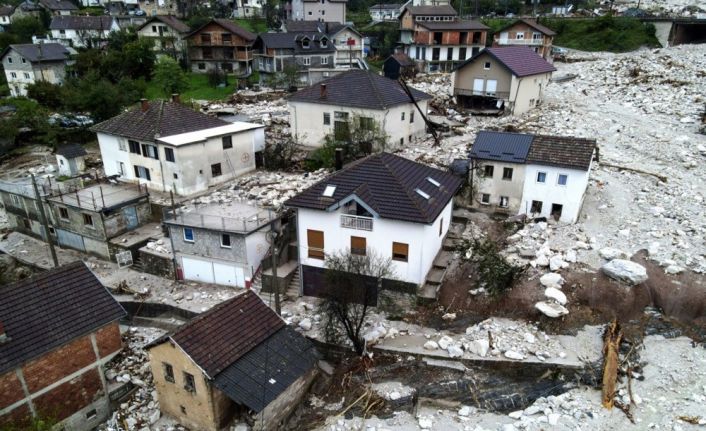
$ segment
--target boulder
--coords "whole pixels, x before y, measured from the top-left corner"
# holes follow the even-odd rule
[[[614,259],[602,266],[602,270],[608,277],[634,285],[642,283],[648,279],[646,268],[639,264],[628,260],[620,259]]]
[[[428,340],[423,346],[424,349],[429,350],[435,350],[439,348],[439,346],[435,341],[431,340]]]
[[[516,360],[523,360],[525,356],[518,352],[511,350],[509,350],[504,352],[504,356],[509,359]]]
[[[556,318],[569,313],[567,309],[561,305],[553,302],[544,301],[540,301],[535,304],[535,308],[536,308],[545,315],[552,318]]]
[[[540,277],[540,282],[543,286],[548,287],[560,287],[564,283],[564,279],[560,274],[556,273],[547,273]]]
[[[567,298],[563,292],[553,287],[549,287],[545,289],[544,294],[546,298],[555,300],[559,304],[564,306],[567,302]]]
[[[453,345],[453,339],[448,336],[444,336],[439,339],[437,343],[438,343],[439,348],[446,350],[452,343]]]
[[[563,268],[566,264],[562,258],[561,255],[556,255],[549,259],[549,266],[551,271],[557,271]]]
[[[477,339],[479,340],[474,340],[469,343],[465,346],[467,350],[474,354],[482,357],[486,356],[489,350],[489,341],[485,339]]]
[[[312,327],[312,323],[311,319],[307,318],[305,318],[301,320],[298,325],[302,330],[307,331],[311,329]]]
[[[468,406],[464,406],[459,409],[458,414],[459,416],[468,417],[472,412],[471,407]]]
[[[630,256],[625,252],[616,248],[606,247],[599,250],[599,255],[604,259],[610,261],[614,259],[626,259]]]
[[[454,358],[460,357],[463,356],[463,349],[458,345],[456,344],[452,344],[447,347],[447,351],[449,355],[449,357]]]
[[[443,320],[448,321],[452,321],[456,319],[456,313],[447,313],[442,316],[442,318]]]

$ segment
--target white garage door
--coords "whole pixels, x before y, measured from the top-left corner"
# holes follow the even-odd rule
[[[184,274],[184,279],[198,281],[209,283],[213,283],[214,279],[213,266],[211,262],[191,258],[183,257],[182,262]]]
[[[213,269],[215,276],[215,283],[223,285],[236,286],[237,279],[236,278],[236,270],[235,266],[218,263],[213,263]]]

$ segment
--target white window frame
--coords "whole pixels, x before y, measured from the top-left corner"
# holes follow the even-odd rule
[[[490,70],[491,68],[491,62],[487,61],[484,64],[484,70]]]
[[[185,242],[194,243],[195,241],[195,236],[193,228],[184,227],[183,230],[183,239]],[[188,239],[186,235],[187,230],[189,230],[191,233],[191,239]]]
[[[29,73],[28,72],[24,72],[23,75],[25,79],[31,79],[31,77]]]
[[[516,40],[524,40],[524,32],[519,32],[517,33],[516,34]]]
[[[509,206],[509,197],[507,196],[500,196],[499,207],[502,208],[508,208]],[[503,204],[503,200],[505,204],[504,206]]]
[[[535,182],[539,184],[546,184],[547,172],[541,171],[537,171],[537,176],[536,174]],[[539,180],[539,176],[540,174],[544,174],[544,180],[542,181]]]
[[[568,174],[559,173],[557,176],[557,185],[562,187],[566,187],[568,183]],[[560,181],[562,176],[565,177],[565,181],[562,185]]]
[[[321,64],[324,65],[328,65],[328,57],[326,56],[322,56],[321,59]]]
[[[311,61],[310,57],[302,57],[302,64],[306,66],[309,66],[311,62],[310,59]]]
[[[231,235],[226,233],[222,233],[221,235],[220,244],[221,248],[232,249],[232,240]],[[225,245],[223,241],[224,237],[226,237],[226,235],[229,239],[230,245]]]

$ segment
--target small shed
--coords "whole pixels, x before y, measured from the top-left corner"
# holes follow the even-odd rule
[[[384,76],[388,78],[397,80],[400,76],[404,78],[412,78],[416,73],[416,64],[407,54],[399,52],[391,55],[386,59],[383,65]]]
[[[79,144],[68,144],[58,148],[56,152],[56,156],[59,174],[67,176],[74,176],[85,170],[85,161],[84,159],[87,154],[84,148]]]

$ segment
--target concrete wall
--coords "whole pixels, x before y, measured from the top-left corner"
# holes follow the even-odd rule
[[[381,257],[389,259],[392,255],[392,242],[408,243],[408,261],[404,262],[392,260],[392,267],[394,274],[391,278],[419,285],[423,284],[437,254],[441,248],[441,244],[450,224],[452,212],[451,200],[434,222],[429,225],[386,219],[374,218],[372,231],[342,228],[340,224],[340,218],[343,213],[342,209],[330,212],[298,208],[298,239],[300,264],[324,268],[324,260],[308,257],[307,229],[324,231],[324,253],[331,253],[350,249],[351,236],[365,237],[367,249],[372,249]],[[439,223],[443,223],[440,236],[439,234]]]
[[[400,141],[405,144],[418,139],[425,137],[426,133],[426,127],[424,122],[416,108],[412,103],[408,103],[394,106],[386,110],[370,110],[337,105],[330,105],[302,102],[293,102],[288,103],[292,136],[302,144],[310,146],[321,146],[324,142],[324,137],[334,131],[335,111],[345,112],[349,113],[349,120],[356,116],[373,118],[388,136],[388,147],[384,149],[388,151],[400,148]],[[428,104],[426,100],[418,102],[420,109],[426,113]],[[324,125],[324,113],[330,113],[330,125]],[[410,115],[414,111],[414,122],[410,124]],[[401,118],[404,111],[404,119]]]
[[[291,414],[298,406],[306,395],[313,381],[318,374],[317,368],[313,367],[310,371],[306,373],[294,382],[264,409],[261,413],[256,415],[256,419],[252,430],[265,429],[271,430],[284,428],[286,421]]]
[[[522,205],[522,196],[525,178],[525,164],[505,163],[493,161],[480,160],[476,162],[481,166],[474,171],[476,176],[473,179],[474,189],[477,190],[471,204],[474,207],[491,211],[516,214]],[[503,171],[505,167],[514,169],[511,181],[502,179]],[[483,176],[484,166],[494,166],[494,173],[492,178]],[[499,205],[501,196],[507,196],[509,199],[507,208],[501,208]],[[486,205],[481,203],[481,195],[484,193],[490,194],[490,204]]]
[[[322,0],[320,1],[309,1],[303,2],[303,19],[309,21],[315,21],[319,20],[324,21],[342,23],[346,23],[346,2],[332,2],[328,0]]]
[[[510,100],[512,108],[512,114],[519,115],[530,110],[539,104],[544,99],[544,90],[547,86],[551,78],[551,73],[547,73],[519,78],[513,76],[510,94]]]
[[[548,166],[543,166],[531,164],[526,166],[522,202],[517,214],[529,214],[533,200],[542,202],[542,211],[538,214],[532,214],[536,217],[549,217],[551,212],[552,204],[558,204],[563,205],[560,221],[573,223],[577,221],[587,186],[590,170],[586,171]],[[558,174],[564,174],[568,176],[566,185],[558,185]],[[537,182],[537,172],[546,172],[546,181],[542,183]]]
[[[173,242],[174,252],[198,257],[211,258],[223,260],[244,265],[248,264],[245,235],[230,233],[232,248],[227,248],[221,247],[221,236],[222,232],[197,228],[193,228],[194,236],[194,242],[189,242],[184,240],[183,227],[169,225],[170,236]]]
[[[143,249],[139,250],[139,258],[142,263],[142,267],[145,272],[155,275],[170,279],[174,279],[174,268],[171,254],[151,253]]]

